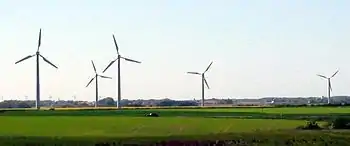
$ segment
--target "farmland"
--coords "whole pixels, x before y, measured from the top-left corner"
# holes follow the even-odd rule
[[[205,140],[224,139],[228,140],[233,139],[246,139],[248,142],[253,137],[263,140],[267,140],[267,143],[285,142],[293,138],[297,141],[298,137],[304,139],[323,138],[331,142],[333,137],[344,142],[345,139],[349,139],[350,134],[346,131],[298,131],[294,129],[298,126],[305,125],[305,120],[314,119],[320,120],[321,125],[327,120],[341,116],[349,116],[350,108],[345,107],[341,108],[335,107],[301,107],[299,108],[220,108],[186,109],[182,108],[176,109],[124,109],[120,110],[110,109],[111,110],[103,109],[98,110],[86,109],[57,109],[53,111],[45,110],[38,111],[32,110],[7,111],[0,113],[0,124],[5,126],[0,127],[1,142],[9,144],[15,139],[19,142],[28,142],[38,140],[48,143],[61,143],[65,141],[71,141],[68,143],[80,142],[93,143],[105,141],[140,141],[144,140],[149,141],[155,141],[167,139],[172,139]],[[151,112],[158,113],[161,117],[145,117],[146,114]]]

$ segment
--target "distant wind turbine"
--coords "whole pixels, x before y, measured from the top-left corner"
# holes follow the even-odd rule
[[[95,78],[94,76],[89,82],[86,87],[88,87],[93,80],[96,79],[96,92],[95,103],[95,107],[99,106],[98,105],[98,98],[99,100],[98,91],[98,77],[112,79],[111,77],[103,76],[104,75],[99,75],[96,70],[96,68],[93,61],[91,60],[95,74]]]
[[[330,104],[331,92],[332,91],[331,78],[333,78],[339,71],[338,69],[331,77],[327,77],[323,75],[318,74],[316,75],[322,78],[327,79],[328,83],[328,104]]]
[[[54,105],[55,101],[53,99],[52,101],[52,96],[50,94],[49,99],[50,103],[51,101],[50,107],[52,108]]]
[[[273,104],[275,103],[275,99],[277,98],[273,98],[270,103]]]
[[[40,54],[39,49],[41,45],[41,30],[40,28],[39,36],[37,52],[34,54],[33,55],[29,55],[20,60],[14,63],[16,64],[28,59],[32,57],[36,56],[36,109],[40,109],[40,84],[39,67],[39,56],[46,62],[57,69],[58,67],[52,63],[50,61]]]
[[[118,92],[117,107],[119,110],[121,107],[121,103],[120,105],[121,99],[121,70],[120,72],[121,68],[121,64],[120,63],[121,59],[123,59],[127,61],[137,63],[142,63],[139,61],[134,60],[127,58],[126,58],[120,55],[118,46],[114,35],[113,36],[114,43],[117,51],[117,58],[115,60],[111,61],[109,65],[104,69],[103,73],[116,61],[118,61],[118,86],[117,84],[118,88]]]
[[[201,82],[202,86],[202,103],[201,103],[203,107],[204,105],[204,84],[206,84],[207,88],[210,89],[208,84],[205,78],[205,74],[209,69],[211,66],[213,62],[212,61],[203,73],[193,72],[186,72],[189,74],[201,75],[202,83]]]

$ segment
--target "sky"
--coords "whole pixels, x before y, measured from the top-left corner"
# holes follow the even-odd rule
[[[40,59],[41,99],[49,99],[50,95],[54,99],[72,100],[74,95],[79,100],[93,101],[95,96],[95,84],[85,87],[94,74],[91,62],[93,59],[97,69],[100,73],[116,56],[116,50],[113,42],[112,33],[116,38],[122,56],[143,62],[140,64],[122,61],[121,66],[122,98],[133,99],[158,99],[162,98],[183,99],[199,99],[201,95],[201,77],[185,73],[189,71],[203,72],[212,60],[214,64],[206,74],[210,89],[205,91],[206,98],[258,98],[268,96],[302,97],[327,95],[327,82],[315,74],[330,76],[339,68],[339,73],[332,79],[333,95],[350,95],[350,68],[348,64],[350,51],[350,18],[350,1],[342,0],[227,0],[107,0],[100,1],[91,0],[1,0],[0,5],[0,67],[0,95],[5,99],[35,99],[36,77],[35,57],[15,65],[14,63],[25,56],[36,53],[39,31],[42,27],[42,36],[40,53],[57,66],[58,70]],[[114,79],[99,79],[99,96],[117,97],[117,68],[116,64],[102,74]]]

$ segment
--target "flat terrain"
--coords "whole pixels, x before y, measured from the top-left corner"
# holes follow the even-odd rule
[[[118,110],[118,109],[112,107],[106,108],[101,107],[96,109],[94,108],[58,108],[54,111],[50,111],[50,113],[60,112],[61,113],[64,111],[69,111],[69,113],[74,113],[83,111],[104,112],[108,112],[113,111],[124,115],[146,112],[156,112],[173,113],[171,112],[178,113],[183,113],[181,112],[188,113],[194,112],[200,115],[204,115],[208,113],[215,113],[213,114],[220,113],[226,114],[239,113],[245,113],[280,114],[332,114],[336,113],[340,114],[342,113],[346,114],[350,114],[350,107],[290,107],[282,108],[264,107],[258,108],[260,107],[246,108],[209,108],[211,107],[205,108],[151,108],[147,109],[141,108],[136,108],[134,109],[130,108]],[[43,111],[32,111],[35,109],[25,109],[32,112],[26,114],[33,114],[37,115],[43,113]],[[12,109],[2,109],[5,110],[14,110]],[[22,109],[16,109],[18,110],[25,111]],[[23,113],[22,111],[18,113]]]
[[[198,109],[149,109],[97,110],[57,109],[54,111],[43,110],[39,111],[30,110],[0,112],[0,141],[4,143],[12,145],[14,140],[25,143],[37,140],[52,144],[66,141],[75,142],[90,142],[122,140],[127,141],[178,139],[212,140],[219,139],[239,139],[254,142],[256,138],[264,141],[268,144],[276,143],[276,141],[283,143],[294,138],[294,141],[311,139],[321,138],[321,142],[317,140],[321,146],[326,138],[328,142],[344,141],[342,144],[347,144],[346,138],[350,140],[350,131],[311,131],[307,132],[294,130],[298,126],[305,125],[307,119],[317,119],[326,120],[338,116],[349,116],[350,108],[346,107],[303,107],[299,108],[226,108],[212,109],[208,108]],[[146,114],[152,112],[158,113],[161,117],[145,117]]]
[[[25,116],[21,117],[1,117],[0,125],[8,125],[0,127],[0,135],[15,136],[95,136],[118,137],[132,137],[155,136],[168,136],[191,135],[201,135],[238,132],[253,132],[257,130],[267,130],[292,129],[305,123],[304,121],[292,120],[275,120],[253,119],[226,119],[204,118],[191,118],[161,117],[157,118],[145,117],[97,117],[93,116],[87,117],[79,116],[81,117],[69,117],[65,116],[55,117],[28,117]],[[37,130],[38,127],[41,130]]]
[[[344,116],[349,116],[350,111],[350,107],[302,107],[298,108],[219,108],[217,109],[213,108],[191,109],[125,109],[120,110],[114,109],[105,110],[87,109],[57,109],[54,111],[43,110],[41,111],[29,110],[23,111],[8,111],[0,113],[0,117],[3,116],[76,116],[102,116],[104,117],[108,116],[119,117],[143,117],[147,114],[151,112],[158,113],[162,117],[186,117],[227,118],[259,119],[292,119],[296,120],[315,119],[329,119],[333,117]]]

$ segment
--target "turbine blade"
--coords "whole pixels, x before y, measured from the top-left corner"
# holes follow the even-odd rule
[[[91,60],[95,73],[97,73],[96,68],[94,64],[93,60]]]
[[[211,66],[213,62],[214,61],[212,61],[204,72],[204,73],[208,71]]]
[[[95,78],[96,77],[92,78],[86,86],[87,88],[89,86],[91,82],[95,79]]]
[[[40,54],[39,54],[41,58],[42,56],[43,60],[57,69],[58,67],[52,63],[43,56]]]
[[[327,79],[327,77],[319,74],[317,74],[317,76]]]
[[[99,75],[100,77],[104,78],[113,79],[111,77],[103,76],[104,75]]]
[[[119,54],[119,50],[115,37],[113,33],[113,38],[116,49],[117,51],[118,56]]]
[[[186,72],[189,74],[193,74],[202,75],[200,73],[196,72]]]
[[[331,77],[331,78],[335,76],[339,71],[338,69]]]
[[[36,55],[29,55],[16,62],[14,63],[16,64],[21,62],[34,56]]]
[[[328,82],[329,86],[329,90],[332,91],[332,87],[330,79]]]
[[[111,61],[107,67],[103,70],[103,74],[114,62],[118,59],[114,59],[116,60]]]
[[[138,63],[142,63],[139,61],[133,60],[128,58],[122,57],[123,58],[127,61]]]
[[[38,46],[37,50],[38,52],[41,45],[41,27],[39,33]]]
[[[210,89],[208,84],[205,78],[203,78],[206,85],[208,89]]]

